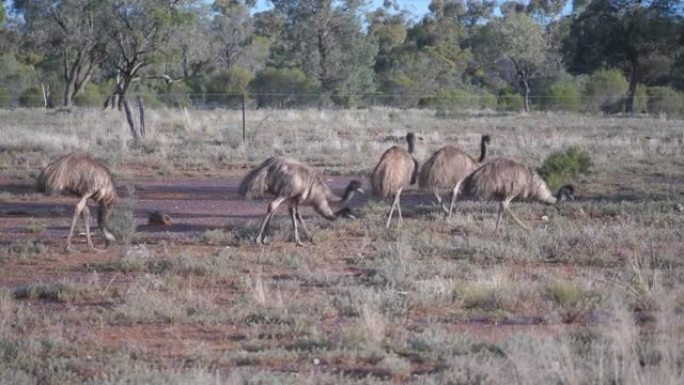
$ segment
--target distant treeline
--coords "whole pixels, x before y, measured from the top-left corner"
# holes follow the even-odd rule
[[[567,0],[511,1],[499,4],[493,0],[432,0],[427,15],[416,21],[393,0],[370,12],[360,0],[271,0],[272,9],[255,13],[255,0],[61,0],[15,0],[0,10],[0,106],[52,107],[77,105],[121,107],[126,97],[139,96],[149,105],[220,107],[234,108],[244,101],[255,107],[293,108],[306,107],[362,107],[378,105],[433,108],[446,115],[466,109],[587,111],[684,114],[684,2],[673,0],[574,0],[569,14]]]

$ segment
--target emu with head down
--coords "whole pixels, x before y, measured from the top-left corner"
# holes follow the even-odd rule
[[[80,198],[75,210],[66,244],[66,250],[70,249],[72,236],[78,217],[82,212],[85,224],[86,236],[89,248],[94,249],[89,227],[90,215],[86,200],[91,199],[99,204],[98,213],[98,224],[107,245],[115,239],[107,227],[107,220],[111,211],[111,207],[117,198],[115,186],[110,172],[103,162],[87,154],[73,153],[64,156],[47,165],[37,177],[36,186],[37,191],[49,194],[55,192],[59,193],[64,192],[74,195]]]
[[[283,202],[287,202],[297,245],[303,245],[300,239],[298,231],[298,223],[302,225],[302,229],[309,240],[313,241],[309,231],[299,212],[299,207],[305,205],[313,207],[316,212],[325,218],[332,221],[341,216],[353,217],[347,205],[356,192],[363,193],[359,180],[352,180],[347,187],[342,197],[333,194],[316,171],[307,165],[297,160],[276,156],[268,159],[247,174],[242,180],[239,187],[239,194],[247,199],[260,198],[270,195],[276,197],[270,204],[255,241],[258,244],[264,244],[264,233],[275,211]],[[333,211],[331,205],[342,206],[339,210]]]
[[[515,221],[519,225],[529,231],[529,227],[519,220],[510,209],[510,203],[513,199],[528,200],[534,200],[551,205],[556,205],[561,202],[574,199],[574,187],[570,185],[561,186],[557,193],[553,194],[544,181],[535,170],[523,164],[513,160],[503,158],[499,158],[485,164],[465,178],[462,184],[464,197],[485,200],[491,200],[500,202],[496,222],[495,233],[498,230],[502,212],[506,211]]]

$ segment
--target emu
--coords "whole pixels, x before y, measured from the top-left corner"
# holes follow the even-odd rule
[[[104,163],[88,154],[72,153],[61,157],[45,167],[38,176],[36,182],[36,190],[46,194],[66,192],[81,198],[76,205],[65,249],[70,251],[72,237],[78,217],[82,212],[85,225],[87,242],[90,249],[94,249],[90,231],[90,214],[87,204],[89,198],[99,204],[98,211],[98,226],[104,237],[106,246],[116,240],[107,227],[107,222],[113,203],[118,199],[111,173]]]
[[[510,209],[510,203],[513,199],[528,200],[534,200],[551,205],[555,205],[567,200],[574,200],[574,187],[570,185],[562,185],[555,196],[534,169],[514,160],[500,158],[491,161],[482,166],[466,177],[462,182],[464,198],[495,201],[500,203],[497,215],[495,231],[497,234],[501,217],[503,211],[507,212],[515,221],[519,225],[526,230],[530,231],[529,227],[516,217]]]
[[[385,199],[392,198],[394,199],[387,218],[386,227],[389,228],[393,212],[396,206],[400,222],[403,222],[400,205],[400,197],[402,190],[410,185],[415,184],[419,167],[418,161],[413,156],[415,145],[415,135],[409,132],[406,136],[408,150],[402,148],[398,146],[394,146],[385,151],[371,174],[371,183],[374,196]]]
[[[490,135],[482,135],[480,143],[480,156],[477,160],[468,154],[452,145],[448,145],[443,147],[434,153],[422,166],[419,178],[419,187],[422,189],[432,189],[438,203],[445,212],[446,216],[450,219],[453,208],[461,183],[465,177],[482,165],[486,157],[487,146],[490,142]],[[439,189],[451,189],[451,201],[448,210],[439,193]]]
[[[332,221],[341,216],[354,218],[347,206],[356,192],[363,193],[360,181],[352,180],[347,187],[342,197],[333,194],[316,171],[309,166],[296,160],[279,156],[275,156],[268,159],[247,174],[242,180],[239,187],[239,194],[247,199],[260,198],[270,194],[276,198],[268,204],[268,209],[255,240],[255,244],[264,244],[264,233],[275,211],[283,202],[287,202],[289,212],[294,230],[296,245],[303,246],[298,231],[298,222],[301,226],[306,236],[313,244],[313,239],[299,212],[299,207],[307,205],[313,207],[316,212],[325,218]],[[330,204],[342,205],[341,209],[335,212],[331,209]]]

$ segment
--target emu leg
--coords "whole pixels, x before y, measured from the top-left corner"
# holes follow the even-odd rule
[[[448,211],[447,218],[450,219],[451,217],[453,208],[459,192],[460,187],[462,180],[459,180],[455,187],[453,188],[451,196],[451,200],[450,205]]]
[[[300,246],[304,246],[300,239],[298,232],[298,221],[296,217],[296,210],[293,206],[289,206],[288,209],[291,219],[294,230],[295,240],[297,245]]]
[[[91,238],[90,223],[90,212],[88,207],[87,204],[84,207],[82,212],[85,226],[85,231],[88,245],[90,249],[95,249]]]
[[[261,226],[258,234],[255,239],[255,243],[259,245],[264,245],[263,239],[263,235],[275,211],[278,207],[286,198],[281,198],[276,199],[269,204],[268,209]]]
[[[445,212],[445,213],[449,212],[446,210],[448,210],[446,206],[443,202],[443,200],[439,193],[438,188],[434,188],[433,193],[437,201],[437,203]]]
[[[514,221],[524,229],[529,232],[532,230],[519,219],[517,217],[512,211],[509,206],[510,202],[511,201],[506,201],[503,203],[503,207],[508,214],[514,219]]]
[[[86,205],[87,201],[91,194],[87,194],[80,199],[76,206],[69,233],[67,239],[65,250],[71,250],[71,240],[76,223],[78,218]]]
[[[502,202],[500,202],[497,212],[497,216],[495,228],[494,234],[498,234],[498,231],[500,222],[504,208],[504,203]]]
[[[399,208],[399,200],[402,189],[400,188],[396,193],[391,207],[390,210],[386,224],[386,228],[389,228],[392,216],[395,206]],[[401,218],[401,214],[400,213],[400,218]],[[400,212],[400,208],[399,211]]]
[[[302,226],[302,231],[303,229],[304,233],[311,243],[314,244],[314,242],[310,232],[309,232],[308,228],[300,214],[298,206],[295,206],[295,211],[296,217],[299,222]]]

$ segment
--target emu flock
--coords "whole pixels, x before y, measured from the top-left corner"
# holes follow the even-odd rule
[[[416,136],[409,132],[406,136],[407,148],[395,145],[384,152],[370,175],[373,196],[392,202],[385,226],[390,227],[393,214],[396,209],[400,225],[403,221],[400,202],[401,191],[418,182],[420,189],[433,193],[439,206],[443,209],[447,218],[451,217],[455,202],[459,200],[478,200],[499,202],[494,233],[498,232],[502,214],[507,212],[523,229],[530,230],[510,209],[510,204],[514,199],[538,201],[552,206],[575,197],[573,185],[564,185],[554,195],[534,169],[514,160],[503,158],[486,161],[487,146],[491,140],[489,135],[483,135],[480,144],[480,157],[476,159],[451,144],[436,151],[421,167],[414,154]],[[252,170],[242,179],[238,189],[240,196],[247,199],[272,198],[255,239],[256,244],[264,245],[266,229],[280,204],[286,203],[294,231],[296,245],[303,245],[299,233],[299,225],[308,240],[313,244],[313,238],[300,213],[300,206],[310,206],[323,218],[333,221],[340,217],[355,218],[349,204],[356,193],[363,193],[361,180],[351,180],[341,197],[333,193],[324,182],[321,174],[311,167],[297,160],[275,155]],[[37,178],[36,189],[47,194],[54,192],[68,193],[79,198],[75,209],[65,247],[70,250],[73,233],[79,216],[83,216],[88,247],[94,249],[90,231],[90,214],[87,204],[89,198],[98,204],[98,225],[107,245],[115,239],[107,224],[113,203],[118,199],[111,173],[102,161],[84,153],[73,153],[61,157],[45,167]],[[439,193],[444,190],[450,191],[450,203],[448,207]]]

